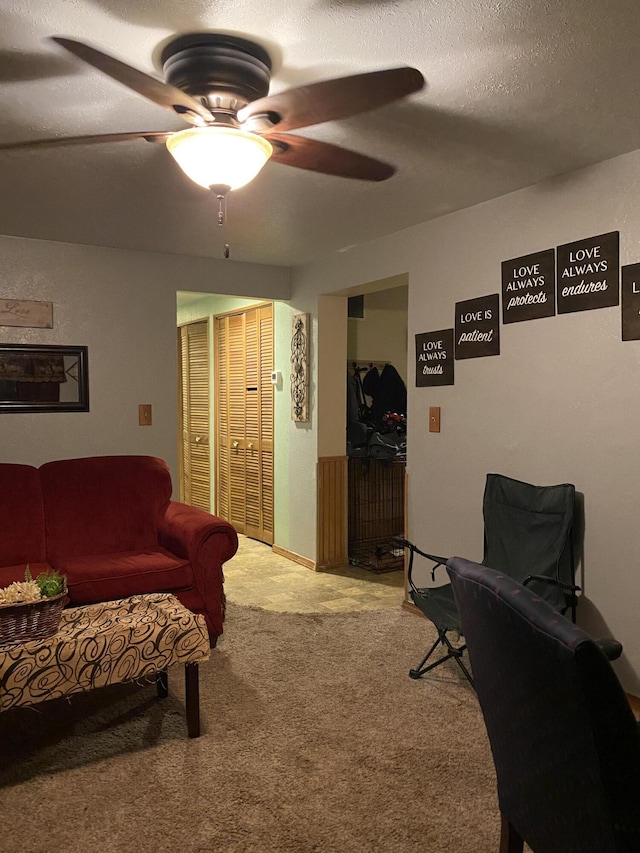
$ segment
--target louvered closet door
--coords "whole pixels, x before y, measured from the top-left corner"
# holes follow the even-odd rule
[[[258,309],[258,341],[260,352],[258,379],[258,395],[260,413],[259,426],[259,445],[260,449],[259,468],[261,501],[260,506],[260,527],[262,534],[259,538],[273,545],[274,523],[274,484],[273,479],[274,457],[274,390],[271,379],[274,361],[274,339],[273,306],[269,305]]]
[[[227,318],[228,330],[228,433],[230,445],[228,454],[229,520],[239,532],[246,533],[245,493],[246,489],[245,451],[245,381],[244,377],[245,351],[244,315],[236,315]]]
[[[210,512],[210,461],[209,438],[210,419],[209,346],[208,323],[204,321],[181,327],[179,331],[180,355],[181,468],[180,499],[186,503]]]
[[[217,478],[217,513],[231,522],[239,532],[271,544],[273,540],[273,390],[270,379],[273,363],[273,313],[271,304],[237,314],[216,318],[215,332],[216,348],[216,399],[218,451]]]
[[[270,380],[273,362],[273,310],[270,304],[247,312],[246,317],[246,422],[246,515],[247,535],[273,544],[273,387]]]
[[[229,418],[229,382],[227,365],[228,353],[228,324],[216,320],[214,328],[215,354],[215,383],[216,387],[215,400],[216,422],[216,463],[215,467],[216,479],[216,505],[215,512],[223,519],[230,520],[229,489],[229,461],[230,457]]]
[[[260,416],[258,375],[259,371],[258,313],[256,309],[245,313],[245,335],[246,347],[245,370],[245,457],[246,461],[245,478],[245,510],[246,532],[249,537],[261,539],[260,513],[261,495],[260,470],[260,448],[259,444],[260,428]]]

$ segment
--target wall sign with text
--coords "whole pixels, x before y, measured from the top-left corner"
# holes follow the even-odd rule
[[[555,315],[555,254],[553,248],[502,262],[502,321],[506,324]]]
[[[499,293],[455,303],[455,358],[460,359],[500,355],[499,318]]]
[[[640,340],[640,262],[621,267],[622,291],[622,308],[621,312],[622,334],[622,340]]]
[[[566,244],[557,247],[557,305],[559,314],[615,306],[619,304],[619,232],[615,231]]]
[[[438,331],[416,334],[416,387],[454,385],[454,329],[447,329]]]

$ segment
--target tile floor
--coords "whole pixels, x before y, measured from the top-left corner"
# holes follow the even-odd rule
[[[228,600],[235,603],[246,604],[283,612],[341,612],[400,607],[403,600],[403,571],[399,570],[378,574],[359,567],[351,566],[329,572],[316,572],[272,552],[272,547],[240,535],[237,555],[224,565],[225,589]]]

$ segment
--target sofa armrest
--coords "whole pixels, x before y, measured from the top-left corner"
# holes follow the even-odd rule
[[[170,501],[158,521],[158,541],[161,547],[184,559],[188,559],[191,565],[196,589],[203,601],[210,632],[216,636],[222,633],[222,622],[224,617],[223,564],[236,554],[238,543],[237,533],[230,523],[200,509],[175,501]]]
[[[163,514],[159,517],[158,536],[159,544],[176,555],[204,567],[214,565],[219,568],[236,553],[238,545],[237,533],[230,523],[203,510],[175,501],[170,501]]]

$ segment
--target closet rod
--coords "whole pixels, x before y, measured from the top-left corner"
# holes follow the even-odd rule
[[[349,366],[354,370],[369,370],[375,367],[380,370],[381,370],[390,363],[388,361],[372,360],[360,359],[355,361],[349,361]]]

